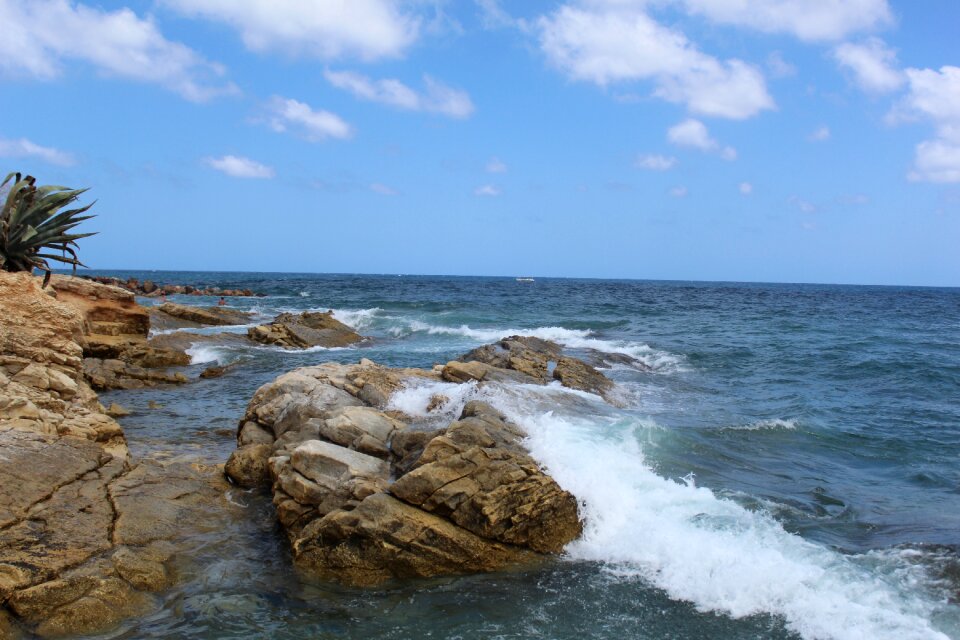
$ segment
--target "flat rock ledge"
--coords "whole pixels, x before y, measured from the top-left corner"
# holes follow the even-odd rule
[[[410,384],[425,381],[481,384],[515,382],[546,384],[550,380],[603,395],[610,393],[614,384],[585,362],[564,356],[558,344],[513,336],[505,344],[490,345],[433,370],[385,368],[365,359],[354,365],[331,363],[295,370],[260,388],[250,402],[238,429],[238,448],[226,463],[226,475],[243,487],[270,486],[278,519],[290,541],[297,567],[313,575],[352,585],[373,585],[391,579],[493,571],[538,560],[545,554],[556,554],[583,532],[576,498],[546,474],[523,446],[524,432],[486,402],[468,401],[458,418],[440,430],[387,407],[392,394]],[[438,396],[430,407],[442,406],[445,399]]]
[[[281,313],[270,323],[248,328],[248,337],[256,342],[291,349],[302,349],[316,347],[330,348],[345,347],[360,342],[366,339],[351,328],[335,319],[332,311],[325,312]]]
[[[176,579],[176,556],[186,553],[191,537],[219,524],[211,513],[223,512],[225,484],[219,472],[182,463],[135,462],[129,455],[123,430],[104,410],[84,376],[84,340],[92,322],[126,323],[130,331],[141,331],[140,313],[112,294],[73,305],[66,284],[56,300],[32,275],[0,273],[0,638],[73,636],[106,630],[127,617],[144,613],[157,605],[155,592],[168,588]],[[74,295],[87,301],[87,293]]]

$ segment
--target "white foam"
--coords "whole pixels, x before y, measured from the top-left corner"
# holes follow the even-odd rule
[[[772,430],[796,430],[798,424],[796,420],[772,419],[766,419],[753,422],[748,424],[726,427],[727,430],[753,431]]]
[[[221,359],[226,357],[222,350],[208,345],[200,344],[194,344],[185,351],[191,358],[191,364],[221,363]]]
[[[455,414],[466,400],[477,397],[492,403],[527,431],[531,453],[563,487],[579,498],[585,523],[584,536],[567,547],[569,559],[604,563],[613,579],[638,579],[653,584],[675,599],[692,602],[699,610],[719,612],[737,618],[764,613],[782,617],[789,628],[807,639],[902,640],[948,640],[929,620],[937,604],[918,595],[914,583],[898,581],[896,572],[880,572],[860,557],[845,556],[786,532],[770,515],[746,509],[691,481],[668,480],[655,474],[646,463],[637,436],[644,425],[615,414],[584,416],[582,403],[575,415],[561,416],[542,408],[556,403],[557,388],[485,385],[467,388],[448,411]],[[452,399],[453,387],[435,383],[401,391],[391,403],[412,414],[434,393],[441,392]]]
[[[372,308],[352,310],[348,309],[333,309],[333,317],[337,320],[357,331],[363,330],[371,325],[375,321],[377,314],[382,313],[383,309],[376,307]]]
[[[460,336],[484,343],[497,341],[513,335],[531,336],[555,342],[565,347],[573,349],[590,349],[604,353],[627,355],[658,371],[678,371],[683,369],[683,358],[673,354],[651,348],[648,344],[619,340],[607,340],[596,338],[591,330],[579,330],[553,326],[522,329],[515,328],[499,329],[475,329],[465,324],[455,327],[433,325],[416,320],[407,321],[407,332],[425,332],[432,335],[447,335]],[[390,330],[396,337],[406,334],[403,327],[395,327]]]

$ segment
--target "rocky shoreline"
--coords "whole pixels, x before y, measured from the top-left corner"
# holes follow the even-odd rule
[[[41,290],[39,280],[30,275],[1,273],[0,278],[0,456],[0,637],[54,637],[89,633],[111,627],[123,619],[146,612],[155,605],[155,594],[177,581],[173,558],[189,551],[191,537],[205,527],[217,524],[215,514],[228,508],[223,497],[226,486],[219,471],[190,464],[135,460],[130,457],[122,427],[105,411],[86,379],[84,354],[87,336],[96,322],[124,324],[125,329],[139,329],[136,310],[113,298],[85,298],[91,292],[60,281],[60,289]],[[109,320],[89,315],[98,300],[116,313]],[[76,307],[69,302],[74,297],[85,301]]]
[[[288,372],[255,392],[239,424],[236,450],[221,467],[132,459],[123,430],[111,415],[124,415],[122,407],[103,408],[94,390],[130,389],[191,383],[182,368],[191,362],[185,350],[196,344],[264,344],[292,350],[362,344],[366,339],[327,313],[282,314],[267,324],[256,324],[251,314],[224,307],[201,308],[171,303],[144,309],[127,289],[58,275],[45,291],[27,274],[0,274],[0,627],[0,638],[31,634],[48,637],[97,632],[156,607],[155,595],[177,582],[177,559],[189,558],[192,538],[219,527],[218,519],[235,508],[226,499],[231,484],[268,491],[297,568],[309,575],[354,586],[376,585],[388,580],[491,571],[534,563],[559,552],[583,531],[576,498],[557,484],[527,452],[524,431],[489,404],[473,400],[451,415],[447,397],[434,395],[418,418],[390,408],[390,397],[412,385],[440,383],[464,385],[557,383],[617,402],[613,383],[589,362],[568,356],[556,343],[513,335],[431,369],[393,369],[363,359],[356,364],[325,363]],[[245,325],[246,333],[192,333],[192,328]],[[239,365],[209,368],[200,377],[216,377]]]

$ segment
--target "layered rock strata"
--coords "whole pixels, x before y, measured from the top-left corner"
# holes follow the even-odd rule
[[[13,637],[22,632],[46,637],[92,633],[155,605],[152,593],[167,587],[174,580],[173,555],[184,545],[184,538],[222,498],[223,487],[216,474],[183,464],[134,463],[130,458],[121,426],[105,413],[84,377],[83,343],[90,322],[137,322],[137,316],[117,305],[112,319],[87,315],[77,305],[53,298],[32,275],[0,273],[0,637]],[[93,306],[100,309],[101,297]]]
[[[155,345],[149,342],[150,316],[147,310],[137,303],[133,294],[123,289],[80,278],[55,275],[50,282],[58,300],[77,310],[83,319],[83,338],[78,341],[83,348],[85,374],[93,387],[98,390],[139,388],[161,384],[180,384],[188,381],[182,373],[171,373],[165,369],[190,364],[190,357],[182,351]]]
[[[607,394],[614,384],[584,362],[565,356],[557,344],[512,337],[507,343],[471,352],[469,362],[454,361],[430,370],[385,368],[363,359],[358,365],[327,364],[295,370],[260,388],[251,401],[238,430],[238,447],[225,466],[228,477],[244,487],[271,486],[276,513],[291,543],[297,565],[311,573],[350,584],[375,584],[394,577],[416,577],[495,570],[557,552],[581,533],[576,499],[546,474],[523,447],[524,432],[487,403],[469,401],[456,419],[440,430],[386,408],[392,395],[404,386],[425,381],[546,383],[562,361],[564,374],[558,380]],[[443,406],[444,398],[436,396],[430,406]]]

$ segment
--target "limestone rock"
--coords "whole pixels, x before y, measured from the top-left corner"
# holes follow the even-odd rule
[[[332,312],[305,312],[300,314],[282,313],[271,323],[250,328],[247,335],[257,342],[289,348],[332,347],[342,347],[359,342],[365,339],[352,329],[334,318]]]
[[[117,359],[111,359],[103,360],[95,358],[85,358],[83,362],[84,366],[84,372],[94,389],[100,390],[119,389],[138,389],[167,384],[182,384],[188,382],[188,378],[182,373],[170,373],[162,370],[148,369]]]

